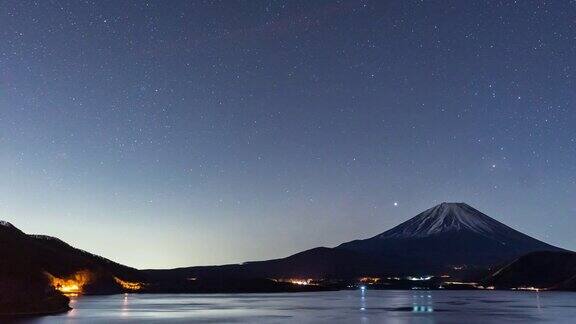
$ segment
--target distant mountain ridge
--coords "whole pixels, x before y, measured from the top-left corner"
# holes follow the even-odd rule
[[[514,260],[493,273],[485,279],[486,285],[490,285],[506,289],[520,287],[546,290],[550,289],[569,290],[576,291],[576,253],[567,251],[554,252],[552,251],[540,251],[530,253],[522,256]]]

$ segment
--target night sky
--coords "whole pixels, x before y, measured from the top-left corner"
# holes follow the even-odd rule
[[[152,268],[230,263],[279,257],[317,246],[330,246],[379,233],[442,201],[462,201],[527,234],[568,249],[576,247],[576,1],[347,1],[343,2],[185,1],[0,1],[0,6],[0,216],[26,232],[57,236],[72,245],[135,267]]]

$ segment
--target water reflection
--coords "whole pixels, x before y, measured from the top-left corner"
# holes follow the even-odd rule
[[[412,298],[413,299],[412,306],[412,312],[417,313],[429,313],[434,312],[434,305],[432,293],[431,291],[422,291],[424,292],[413,293]]]
[[[121,317],[128,317],[129,315],[129,296],[126,292],[122,301],[121,309],[120,313]]]
[[[159,323],[301,323],[389,323],[393,324],[472,323],[488,324],[541,322],[556,323],[575,323],[576,313],[576,298],[574,293],[549,292],[536,294],[531,292],[477,291],[386,291],[359,289],[353,291],[277,294],[154,295],[134,294],[107,296],[81,296],[72,301],[73,311],[63,314],[23,320],[34,324],[85,323],[137,324]]]
[[[367,308],[366,304],[366,300],[367,290],[366,286],[362,285],[361,287],[360,285],[360,310],[362,313],[360,317],[360,323],[369,323],[369,319],[366,314],[366,308]]]
[[[365,311],[366,309],[366,290],[367,292],[366,286],[360,286],[360,309],[361,311]]]
[[[76,307],[77,309],[77,304],[80,297],[78,296],[69,296],[70,300],[69,305],[72,309],[67,312],[66,315],[68,317],[73,317],[75,316],[77,312]]]

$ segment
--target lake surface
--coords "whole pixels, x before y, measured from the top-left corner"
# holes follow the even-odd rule
[[[576,323],[576,293],[558,292],[457,291],[365,291],[354,291],[272,294],[175,295],[171,294],[156,295],[138,294],[103,296],[86,296],[74,298],[71,305],[75,309],[65,314],[21,321],[25,323],[154,323],[158,322],[177,323],[383,323]]]

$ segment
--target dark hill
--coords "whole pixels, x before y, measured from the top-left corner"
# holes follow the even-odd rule
[[[247,279],[252,278],[353,278],[359,273],[371,269],[376,272],[383,264],[368,256],[354,252],[324,247],[320,247],[298,253],[285,258],[264,261],[248,262],[241,264],[236,264],[217,266],[188,267],[169,270],[145,270],[149,277],[166,279],[175,276],[191,278],[243,278]]]
[[[89,273],[91,277],[84,288],[84,293],[97,293],[118,292],[122,291],[121,287],[114,281],[114,277],[129,281],[143,280],[142,274],[137,270],[114,262],[104,258],[73,247],[56,238],[42,235],[27,235],[9,223],[3,222],[4,226],[0,226],[0,256],[1,254],[0,265],[3,269],[11,269],[15,271],[23,271],[27,269],[38,269],[59,278],[67,278],[78,272],[84,271]]]
[[[41,314],[65,311],[69,309],[68,298],[51,288],[47,278],[43,273],[43,271],[32,259],[34,248],[30,245],[27,236],[9,223],[0,221],[0,315],[31,314]]]
[[[572,252],[557,252],[543,251],[530,253],[515,260],[509,264],[494,272],[486,281],[486,285],[492,285],[498,288],[507,288],[532,287],[542,289],[576,290],[576,253]]]
[[[0,314],[15,313],[22,314],[26,313],[31,314],[49,313],[68,310],[68,299],[54,288],[62,289],[63,285],[56,286],[56,280],[66,280],[70,287],[70,292],[95,293],[118,293],[126,290],[116,279],[128,281],[139,281],[143,279],[143,274],[135,269],[118,264],[109,260],[72,247],[58,239],[46,236],[34,235],[27,235],[9,223],[0,221]]]

